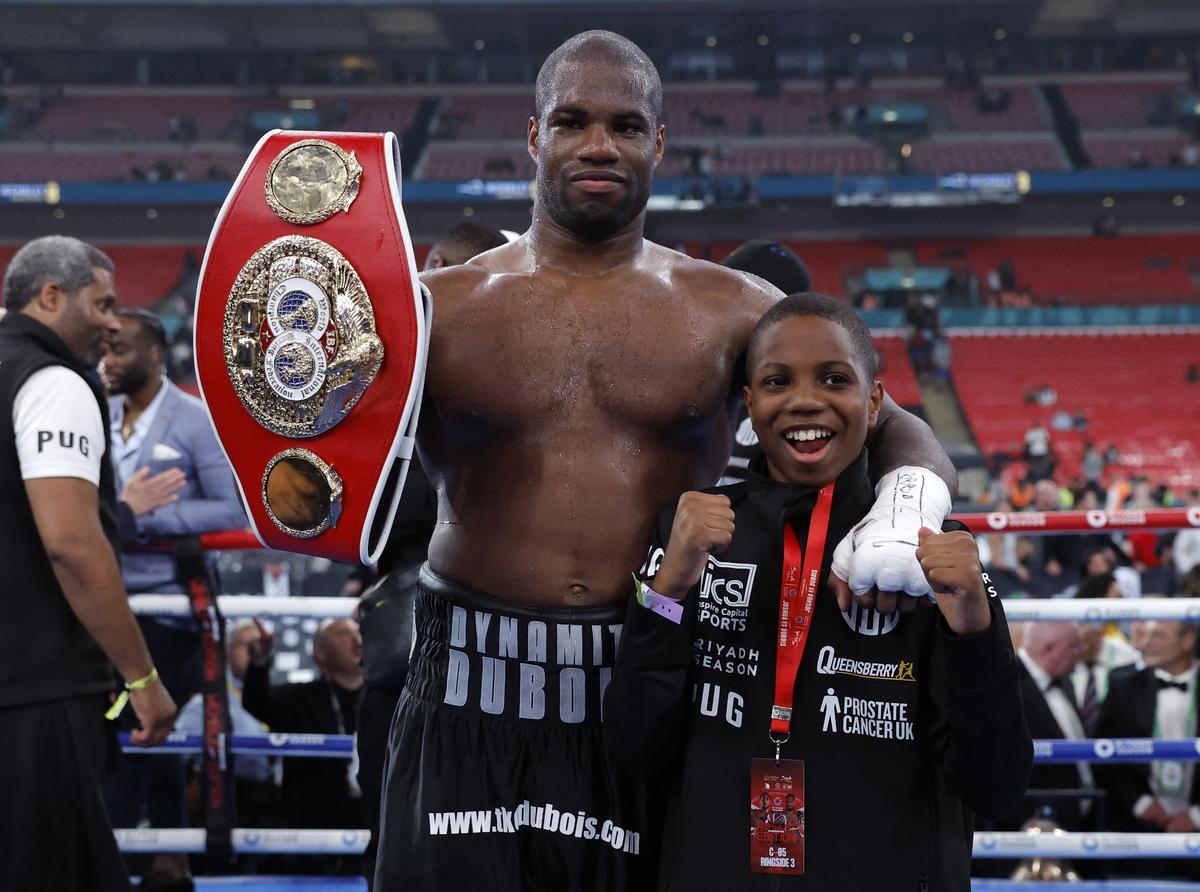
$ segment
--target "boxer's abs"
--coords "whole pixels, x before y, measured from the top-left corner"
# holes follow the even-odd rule
[[[726,313],[677,289],[664,288],[660,278],[612,275],[594,280],[505,275],[481,282],[466,272],[462,292],[439,287],[450,273],[433,282],[436,306],[421,445],[442,485],[439,522],[430,546],[429,563],[438,574],[513,603],[579,607],[623,602],[630,590],[630,575],[641,563],[655,515],[663,503],[688,489],[710,485],[719,478],[731,446],[727,409],[737,348]]]
[[[630,434],[584,437],[551,432],[539,437],[521,437],[468,456],[460,449],[455,457],[456,475],[447,478],[448,504],[442,504],[429,552],[430,565],[438,574],[512,603],[552,606],[587,607],[623,602],[629,595],[632,573],[642,561],[655,515],[664,502],[695,484],[692,480],[703,473],[694,443],[687,449]]]

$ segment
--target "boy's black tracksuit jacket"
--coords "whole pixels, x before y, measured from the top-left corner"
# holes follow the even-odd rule
[[[953,636],[937,608],[924,599],[913,613],[882,617],[872,610],[839,611],[833,594],[824,584],[817,598],[809,637],[796,683],[790,740],[782,746],[782,758],[805,760],[805,873],[801,876],[774,876],[750,871],[751,759],[775,756],[768,734],[774,687],[784,523],[792,523],[803,548],[817,491],[768,479],[761,462],[746,482],[707,490],[729,496],[735,513],[736,531],[729,550],[711,559],[700,583],[686,596],[683,625],[675,625],[632,600],[605,702],[605,734],[613,761],[663,789],[667,818],[658,888],[664,890],[821,890],[825,892],[938,892],[968,889],[974,813],[997,815],[1023,795],[1032,762],[1032,744],[1022,711],[1014,653],[1001,605],[991,598],[991,628],[968,639]],[[821,575],[827,579],[833,547],[869,511],[873,498],[863,455],[837,479]],[[676,505],[663,510],[641,579],[653,578],[668,540]]]

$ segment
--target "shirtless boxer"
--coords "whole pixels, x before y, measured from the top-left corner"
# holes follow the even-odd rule
[[[460,266],[424,274],[435,305],[420,441],[423,464],[439,488],[439,518],[417,600],[417,638],[407,683],[392,728],[376,889],[599,890],[640,888],[655,857],[642,845],[647,823],[643,797],[607,764],[599,725],[602,689],[608,680],[627,599],[658,507],[681,492],[717,481],[729,456],[739,360],[750,331],[781,292],[761,281],[644,241],[645,204],[664,148],[659,76],[636,45],[609,32],[587,32],[569,40],[551,55],[539,73],[527,145],[538,166],[532,226],[523,237]],[[878,471],[927,464],[951,481],[953,469],[926,427],[891,404],[873,453]],[[904,590],[916,564],[912,547],[876,536],[894,564],[841,567],[859,592],[873,567],[881,589]],[[907,495],[915,482],[929,486],[925,510],[945,514],[950,496],[930,472],[909,468]]]

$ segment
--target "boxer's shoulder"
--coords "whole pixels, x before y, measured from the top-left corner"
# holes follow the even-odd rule
[[[665,260],[671,267],[673,276],[680,284],[733,306],[743,306],[756,311],[760,315],[783,295],[778,289],[761,278],[658,246],[653,246],[665,255]]]
[[[782,295],[779,290],[760,278],[707,261],[689,257],[677,252],[669,252],[674,256],[672,260],[672,278],[681,290],[688,294],[690,300],[706,302],[710,310],[726,321],[730,331],[749,330]]]

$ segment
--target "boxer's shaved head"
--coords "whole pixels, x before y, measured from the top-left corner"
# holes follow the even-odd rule
[[[608,63],[638,82],[652,116],[652,123],[660,122],[662,114],[662,86],[658,71],[648,56],[633,42],[613,32],[602,30],[591,30],[579,34],[569,39],[552,52],[539,70],[535,88],[535,112],[538,119],[543,121],[546,112],[552,108],[557,91],[556,86],[560,71],[564,74],[573,74],[581,65],[593,63]]]
[[[651,60],[628,39],[606,31],[588,31],[570,39],[551,54],[540,70],[536,86],[536,115],[528,121],[528,149],[536,165],[537,212],[543,209],[559,227],[586,241],[601,241],[630,226],[643,214],[651,192],[653,173],[664,152],[664,128],[661,122],[662,96],[661,82]]]

